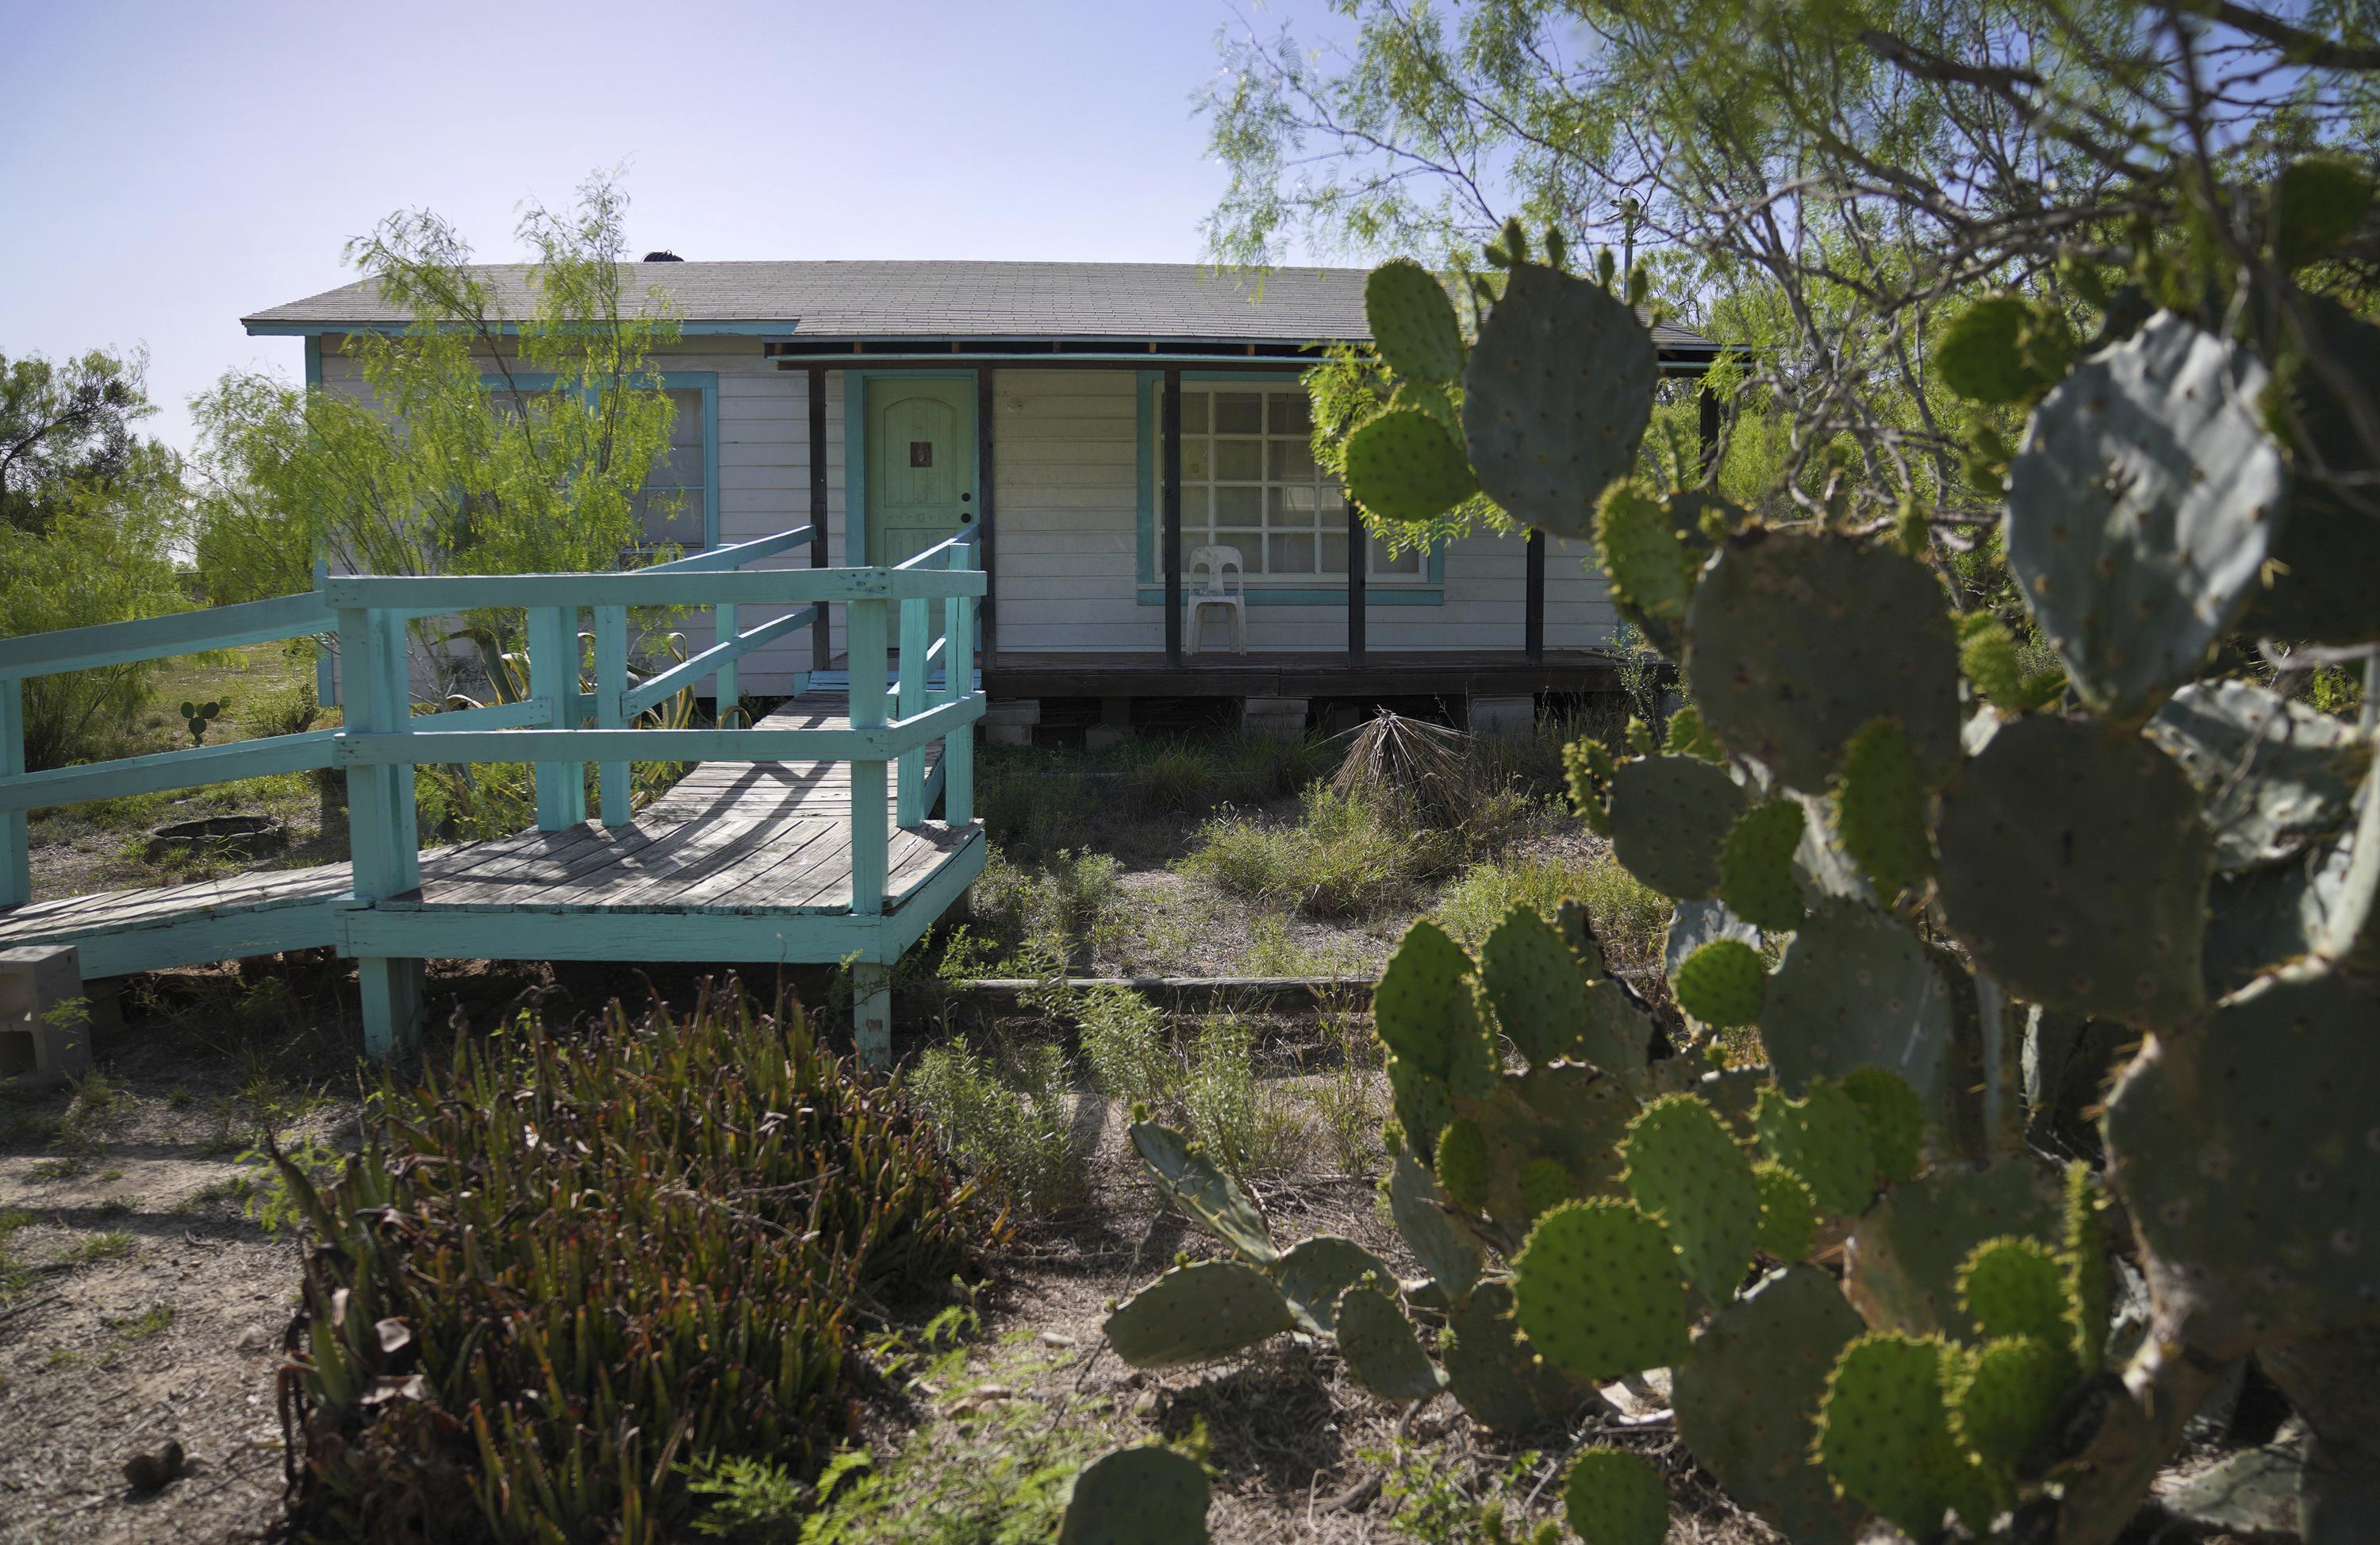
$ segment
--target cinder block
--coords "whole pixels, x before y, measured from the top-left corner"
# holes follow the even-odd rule
[[[82,1077],[91,1066],[90,1016],[80,976],[78,951],[72,946],[24,946],[0,950],[0,1074],[30,1074],[36,1081],[48,1082]]]
[[[1526,733],[1534,728],[1536,721],[1536,701],[1533,696],[1473,696],[1468,700],[1469,729],[1475,734]]]
[[[1244,734],[1295,739],[1305,733],[1310,700],[1295,698],[1252,697],[1244,700],[1242,713],[1242,729]]]
[[[989,745],[1028,747],[1033,744],[1034,726],[1026,724],[994,724],[987,722],[981,725],[983,740]]]
[[[1022,726],[1029,728],[1039,724],[1041,717],[1041,705],[1038,700],[989,700],[980,722],[987,728],[997,726]]]

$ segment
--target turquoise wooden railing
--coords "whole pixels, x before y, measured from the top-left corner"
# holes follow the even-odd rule
[[[0,908],[31,900],[24,815],[33,809],[315,768],[347,770],[354,906],[366,907],[419,888],[413,777],[416,765],[527,761],[534,767],[538,827],[552,832],[585,821],[585,766],[598,767],[598,817],[608,826],[628,823],[630,761],[842,761],[850,763],[851,914],[868,918],[887,910],[888,823],[915,827],[924,819],[924,748],[941,741],[945,821],[958,826],[973,820],[972,729],[983,708],[974,683],[975,611],[987,585],[966,538],[953,539],[893,567],[743,571],[747,565],[808,543],[808,527],[631,572],[503,576],[327,577],[314,592],[172,616],[0,640]],[[22,768],[21,681],[28,677],[322,633],[335,632],[345,673],[344,727],[28,773]],[[839,728],[631,728],[645,710],[710,676],[721,723],[740,704],[736,662],[834,605],[844,607],[850,680],[848,724]],[[483,610],[524,612],[530,665],[528,696],[519,702],[429,714],[413,712],[406,624],[413,618]],[[378,1054],[410,1040],[420,1021],[419,961],[360,955],[367,1043]],[[718,642],[679,664],[638,680],[629,672],[629,612],[642,607],[711,610]],[[886,962],[868,961],[858,987],[862,1052],[880,1060],[887,1028]],[[592,614],[592,683],[581,673],[580,614]],[[793,607],[789,614],[745,629],[739,607]],[[499,913],[488,918],[490,956],[509,958]]]

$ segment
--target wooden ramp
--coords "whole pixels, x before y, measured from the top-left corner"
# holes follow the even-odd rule
[[[353,902],[352,867],[345,863],[40,901],[0,913],[0,947],[74,943],[86,979],[295,949],[336,946],[346,955],[483,958],[770,961],[890,960],[924,931],[983,867],[980,824],[888,824],[887,883],[880,914],[853,913],[849,762],[700,763],[625,827],[589,822],[422,852],[419,890],[364,907]],[[788,702],[759,724],[769,729],[836,729],[849,726],[843,695],[815,690]],[[939,791],[939,744],[925,747],[928,808]]]

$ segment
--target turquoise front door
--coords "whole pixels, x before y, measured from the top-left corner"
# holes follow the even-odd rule
[[[865,455],[867,562],[882,566],[896,564],[954,535],[973,529],[978,506],[974,382],[967,380],[892,378],[868,380]]]

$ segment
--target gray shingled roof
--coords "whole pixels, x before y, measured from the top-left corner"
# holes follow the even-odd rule
[[[778,325],[790,336],[819,339],[961,339],[1196,340],[1289,344],[1369,339],[1362,304],[1366,269],[1283,268],[1258,278],[1191,264],[992,262],[798,262],[748,261],[635,264],[631,293],[657,285],[673,299],[692,334],[709,324]],[[402,325],[409,317],[360,282],[244,317],[250,328]],[[516,314],[528,310],[527,264],[481,266],[505,309]],[[1656,332],[1662,346],[1707,347],[1706,339],[1666,325]]]

